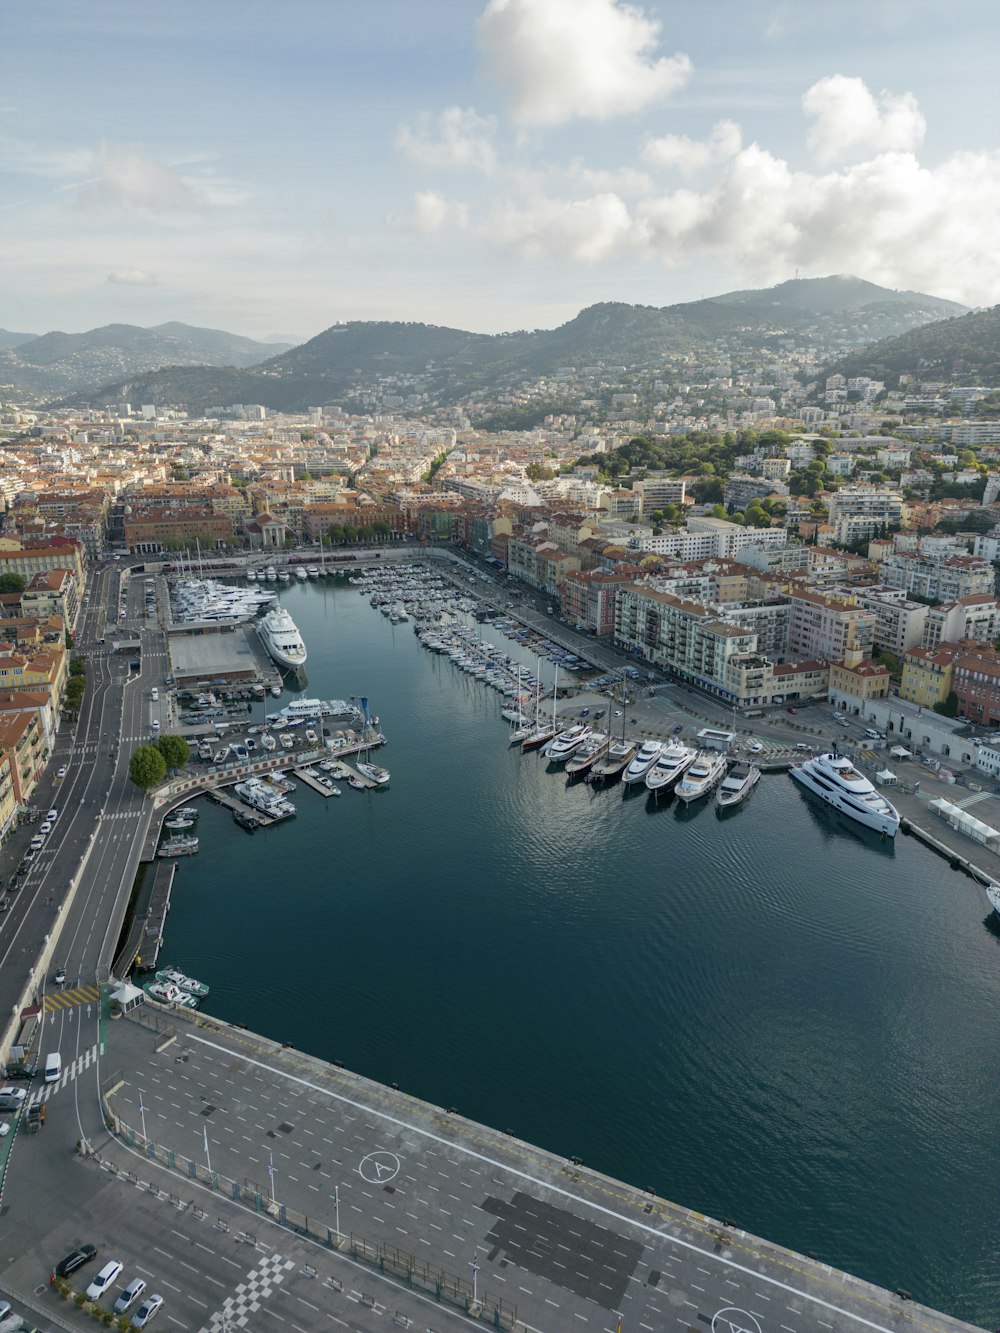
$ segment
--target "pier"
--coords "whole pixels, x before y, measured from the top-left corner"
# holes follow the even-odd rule
[[[322,797],[327,798],[332,797],[334,793],[320,782],[312,772],[305,768],[296,767],[291,770],[294,776]]]
[[[137,959],[141,957],[143,967],[155,967],[162,942],[177,865],[173,861],[161,860],[147,864],[144,878],[128,933],[112,968],[115,976],[125,977]]]

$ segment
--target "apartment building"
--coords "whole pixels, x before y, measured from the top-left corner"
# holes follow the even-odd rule
[[[705,516],[692,516],[688,521],[685,530],[655,536],[644,533],[631,542],[636,548],[672,557],[687,562],[714,558],[738,558],[744,549],[761,547],[771,549],[783,548],[787,543],[787,535],[783,528],[750,528]]]
[[[69,569],[73,573],[79,595],[84,587],[87,565],[86,553],[82,544],[74,539],[65,537],[42,538],[34,540],[5,536],[0,538],[0,574],[15,573],[28,581],[37,573],[55,569]]]
[[[11,756],[5,751],[0,750],[0,844],[4,841],[14,824],[18,809],[18,803],[13,778]]]
[[[940,645],[967,640],[992,643],[1000,633],[1000,606],[991,594],[984,593],[961,598],[929,608],[921,646],[933,649]]]
[[[856,598],[830,596],[805,590],[795,590],[789,594],[790,615],[788,638],[788,656],[794,660],[822,660],[842,663],[852,652],[868,659],[874,642],[875,616],[873,612],[858,605]]]
[[[545,591],[554,596],[558,595],[560,584],[570,572],[581,570],[580,558],[565,553],[554,543],[546,541],[537,542],[525,537],[511,537],[509,541],[507,562],[510,573],[534,587]]]
[[[947,602],[978,594],[992,594],[994,589],[994,570],[987,561],[967,555],[933,556],[917,551],[896,550],[879,563],[879,576],[882,582],[890,586],[903,589],[912,596]]]
[[[888,696],[891,678],[888,668],[870,661],[856,660],[855,654],[845,662],[832,663],[829,670],[829,698],[831,703],[855,714],[863,713],[865,705]]]
[[[736,625],[722,621],[709,607],[638,585],[621,588],[617,600],[615,634],[616,643],[627,650],[636,650],[648,662],[670,671],[722,697],[728,698],[727,664],[734,655],[753,653],[757,647],[755,634]]]
[[[80,609],[80,598],[75,578],[69,569],[53,569],[36,573],[30,580],[21,595],[20,604],[23,615],[44,620],[57,615],[71,632],[75,629]]]
[[[899,688],[899,697],[921,706],[931,708],[936,704],[944,702],[952,688],[952,676],[956,650],[941,648],[913,647],[904,655],[902,675]]]
[[[684,506],[686,498],[686,480],[652,477],[632,483],[631,492],[639,498],[637,511],[639,518],[644,518],[656,511],[665,509],[669,505]]]
[[[874,646],[901,657],[911,648],[920,645],[923,641],[929,609],[925,604],[908,601],[903,590],[884,587],[858,588],[856,596],[859,605],[873,612],[875,616]]]
[[[14,798],[19,808],[28,806],[42,774],[48,752],[45,745],[42,724],[37,711],[26,710],[6,715],[0,715],[0,754],[7,758],[13,789]]]
[[[232,520],[228,515],[215,513],[210,508],[198,508],[192,505],[179,510],[149,506],[130,505],[125,508],[123,527],[123,541],[132,554],[157,554],[165,550],[192,548],[198,545],[208,549],[229,547],[234,544],[235,536]]]
[[[952,675],[952,687],[958,699],[959,715],[966,718],[975,725],[993,727],[1000,725],[1000,656],[992,650],[960,655],[955,659]]]
[[[617,597],[620,589],[635,582],[641,570],[633,565],[612,572],[607,570],[569,571],[561,583],[561,611],[565,619],[600,636],[614,634]]]

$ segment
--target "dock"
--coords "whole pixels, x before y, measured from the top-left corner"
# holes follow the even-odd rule
[[[125,977],[138,957],[144,967],[155,967],[162,941],[177,866],[175,862],[163,860],[151,864],[147,871],[126,940],[113,966],[113,975]]]
[[[246,804],[219,786],[210,790],[208,794],[213,801],[233,811],[250,816],[256,819],[260,827],[266,827],[276,822],[274,818]]]
[[[292,768],[292,772],[294,776],[324,798],[329,798],[333,796],[333,792],[328,788],[324,786],[320,783],[312,772],[305,768]]]

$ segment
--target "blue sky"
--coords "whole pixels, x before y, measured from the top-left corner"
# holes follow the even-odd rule
[[[915,288],[977,305],[1000,302],[1000,93],[996,70],[1000,14],[993,0],[872,0],[839,4],[590,0],[285,0],[280,4],[243,0],[49,0],[6,9],[0,63],[0,214],[4,262],[2,326],[30,331],[79,330],[118,320],[148,325],[174,319],[250,334],[309,337],[339,319],[408,319],[488,331],[557,325],[596,300],[659,305],[790,278],[848,271],[888,286]]]

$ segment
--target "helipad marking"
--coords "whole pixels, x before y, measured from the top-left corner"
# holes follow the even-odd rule
[[[400,1159],[393,1153],[386,1150],[378,1150],[366,1155],[361,1161],[357,1169],[362,1178],[369,1183],[380,1185],[385,1185],[397,1176],[401,1168]]]
[[[762,1333],[759,1323],[753,1315],[735,1307],[723,1307],[713,1316],[711,1326],[712,1333]]]

